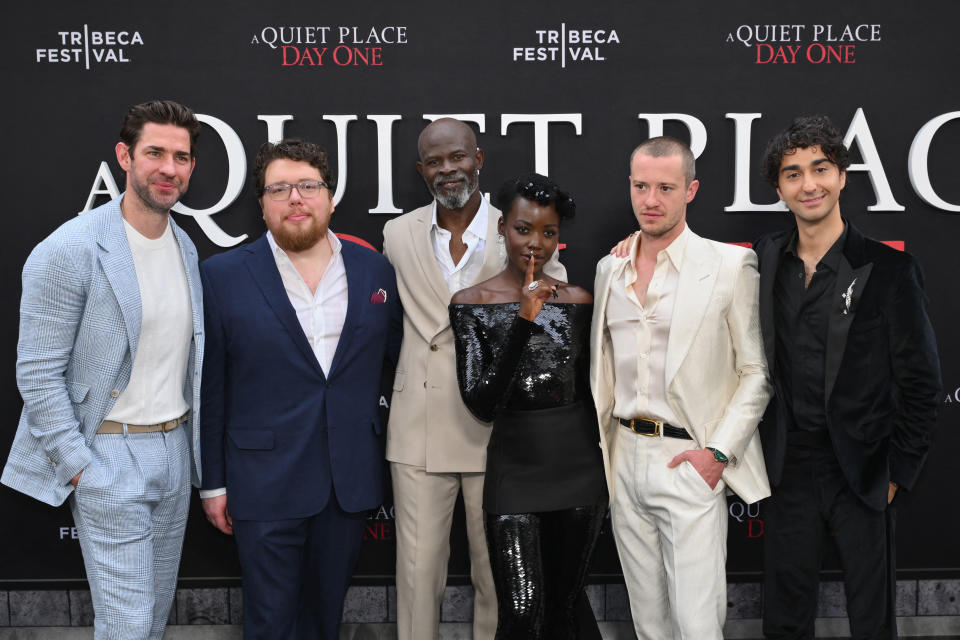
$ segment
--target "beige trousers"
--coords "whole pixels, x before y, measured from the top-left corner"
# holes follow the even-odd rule
[[[727,514],[723,479],[712,491],[690,462],[684,462],[672,469],[666,465],[679,452],[696,447],[692,441],[665,437],[645,437],[620,426],[614,454],[615,490],[611,513],[613,530],[628,592],[636,634],[640,640],[721,640],[726,611],[726,560]]]
[[[427,473],[425,468],[390,462],[394,498],[397,545],[397,564],[396,571],[398,640],[429,640],[438,638],[441,604],[445,587],[450,549],[450,532],[457,494],[463,492],[471,566],[471,579],[475,590],[473,632],[473,640],[493,640],[497,623],[497,605],[483,525],[482,498],[484,473]]]

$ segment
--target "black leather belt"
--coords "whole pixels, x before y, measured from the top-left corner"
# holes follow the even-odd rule
[[[685,429],[673,426],[658,420],[643,418],[626,419],[622,418],[618,418],[620,424],[630,429],[637,434],[651,437],[662,434],[663,436],[681,439],[692,440],[692,438]]]

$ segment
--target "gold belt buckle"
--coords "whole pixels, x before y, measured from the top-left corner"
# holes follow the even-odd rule
[[[643,422],[654,425],[654,429],[653,433],[642,433],[636,432],[640,435],[647,437],[655,437],[659,436],[662,430],[662,421],[649,419],[645,418],[638,418],[633,421],[639,422]]]

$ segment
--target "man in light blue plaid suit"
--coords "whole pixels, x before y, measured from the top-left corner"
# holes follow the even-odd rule
[[[200,371],[203,349],[202,295],[195,247],[185,233],[175,225],[168,212],[186,191],[195,162],[194,152],[199,123],[190,109],[170,101],[154,101],[132,107],[126,116],[115,153],[127,176],[125,193],[109,203],[66,222],[36,247],[24,265],[16,380],[25,403],[13,445],[0,482],[44,502],[59,506],[69,497],[95,606],[95,639],[161,639],[173,598],[189,504],[191,478],[199,486],[198,416]]]

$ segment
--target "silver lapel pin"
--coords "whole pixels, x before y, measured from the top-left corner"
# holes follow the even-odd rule
[[[846,293],[840,295],[845,303],[845,308],[842,314],[846,315],[849,313],[852,301],[853,291],[857,278],[854,278],[847,289]]]

